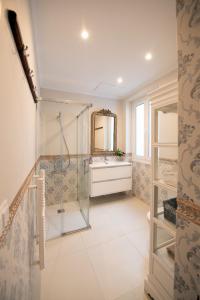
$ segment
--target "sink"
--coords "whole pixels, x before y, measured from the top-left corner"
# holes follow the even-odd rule
[[[100,168],[111,167],[124,166],[128,166],[132,164],[130,162],[122,161],[103,161],[101,162],[92,162],[94,163],[90,164],[90,168]]]
[[[124,161],[105,161],[101,161],[95,162],[90,165],[90,197],[94,197],[127,191],[130,191],[132,188],[132,163]]]

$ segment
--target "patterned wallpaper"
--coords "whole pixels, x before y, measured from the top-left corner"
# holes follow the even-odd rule
[[[178,71],[179,77],[179,157],[178,184],[178,198],[184,200],[183,210],[187,211],[188,204],[193,203],[198,205],[196,209],[199,213],[196,218],[191,214],[182,213],[178,214],[177,229],[177,242],[175,273],[175,299],[180,300],[194,300],[199,299],[200,295],[200,227],[197,222],[198,215],[200,216],[200,0],[177,0],[178,48],[178,61],[179,67]]]
[[[32,264],[38,259],[38,255],[36,252],[36,248],[34,236],[34,220],[35,216],[34,211],[34,200],[28,197],[28,192],[26,192],[22,201],[18,209],[11,228],[8,234],[5,245],[0,250],[0,300],[31,300],[40,299],[39,292],[40,294],[40,276],[39,267]]]
[[[46,187],[45,186],[46,194],[46,206],[51,205],[58,204],[62,202],[73,201],[77,201],[77,158],[71,158],[70,166],[68,168],[68,160],[63,156],[55,156],[57,157],[48,158],[44,159],[43,157],[40,161],[40,168],[45,170],[45,175],[46,175],[45,179]]]
[[[133,164],[133,194],[137,197],[141,199],[146,203],[149,205],[150,205],[152,197],[152,187],[151,183],[152,173],[152,169],[150,164],[142,163],[134,161]]]
[[[46,158],[42,157],[40,161],[40,168],[45,169],[46,181],[46,205],[51,205],[58,204],[62,202],[75,201],[77,200],[77,179],[79,178],[79,188],[79,192],[83,196],[89,192],[85,186],[84,172],[89,172],[87,165],[88,164],[84,165],[84,158],[79,158],[73,155],[71,159],[70,167],[67,167],[68,161],[65,156],[54,156],[56,157],[51,156]],[[116,156],[107,156],[107,160],[130,160],[130,155],[126,155],[125,157],[120,158]],[[100,161],[104,160],[104,156],[94,156],[91,161]],[[77,170],[79,170],[79,176],[77,178]],[[84,170],[85,166],[87,169]]]
[[[133,161],[133,193],[134,195],[142,200],[149,205],[151,204],[152,196],[152,182],[151,184],[152,176],[152,168],[151,164]],[[170,182],[170,179],[175,177],[177,173],[177,162],[166,159],[160,159],[159,162],[159,177],[165,179],[165,181],[169,180]],[[168,194],[161,189],[159,189],[159,196],[161,207],[163,202],[161,202],[173,196],[169,194]]]

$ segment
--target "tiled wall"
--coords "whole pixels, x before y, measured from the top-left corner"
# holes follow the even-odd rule
[[[46,194],[46,205],[51,205],[58,204],[62,202],[73,201],[77,200],[77,162],[78,164],[77,158],[71,158],[69,168],[68,165],[68,159],[63,156],[58,156],[54,157],[46,158],[41,158],[40,163],[40,168],[45,170],[45,175],[46,175],[45,179],[46,187],[45,186]]]
[[[34,265],[34,261],[38,260],[38,255],[36,252],[36,248],[34,236],[34,220],[35,214],[33,198],[29,197],[28,192],[26,192],[19,206],[11,228],[8,234],[5,245],[0,250],[0,300],[33,300],[40,299],[39,292],[40,294],[40,274],[38,265]]]
[[[178,46],[179,72],[179,160],[178,193],[179,199],[184,200],[183,210],[186,212],[178,214],[177,231],[177,245],[176,256],[175,279],[175,299],[180,300],[194,300],[199,299],[197,295],[200,297],[200,0],[177,0]],[[195,210],[188,212],[188,205],[193,203],[197,204]]]
[[[133,161],[133,194],[145,202],[149,205],[151,204],[152,196],[152,168],[151,164],[135,161]],[[177,161],[173,161],[166,159],[161,159],[159,162],[159,176],[166,179],[170,180],[170,178],[174,178],[176,176],[177,172]],[[165,193],[165,197],[162,190],[159,190],[160,194],[160,201],[165,200],[169,197],[171,196],[166,194]]]
[[[129,153],[125,154],[125,155],[121,157],[114,155],[106,156],[106,159],[110,161],[131,161],[132,157],[132,154],[130,153]],[[105,157],[103,156],[93,156],[92,159],[93,162],[98,161],[104,161]]]
[[[68,161],[67,156],[49,156],[51,157],[41,158],[40,163],[40,168],[45,169],[46,177],[46,201],[47,205],[59,204],[60,202],[77,201],[77,168],[79,163],[79,175],[81,174],[81,170],[84,168],[83,163],[83,159],[78,159],[78,157],[72,156],[70,165],[67,169]],[[152,174],[152,169],[150,164],[142,163],[133,161],[133,194],[137,197],[141,199],[148,204],[152,203],[151,202],[151,197],[152,189],[151,182]],[[168,176],[169,173],[175,173],[176,171],[177,163],[164,160],[161,163],[160,171],[163,176]],[[113,156],[107,156],[107,160],[130,161],[132,160],[131,154],[127,154],[123,157]],[[93,162],[98,161],[103,161],[105,156],[93,156],[92,159]]]
[[[151,195],[152,191],[151,179],[152,177],[152,169],[150,164],[142,163],[134,161],[133,164],[133,194],[137,197],[141,199],[149,205],[150,205],[152,197]]]
[[[77,181],[78,177],[76,172],[79,171],[79,193],[85,194],[87,192],[84,186],[84,181],[82,177],[84,176],[84,168],[86,167],[85,173],[89,171],[87,165],[88,164],[84,165],[84,158],[73,155],[70,160],[70,165],[68,168],[68,160],[67,156],[51,156],[41,157],[40,164],[40,169],[45,169],[46,181],[46,204],[51,205],[58,204],[62,202],[75,201],[77,200]],[[127,155],[121,158],[116,156],[107,156],[107,160],[131,160],[131,155]],[[104,156],[93,156],[91,161],[100,161],[104,160]]]

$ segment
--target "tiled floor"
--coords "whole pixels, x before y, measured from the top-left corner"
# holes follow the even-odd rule
[[[148,299],[144,296],[143,285],[147,261],[148,245],[148,226],[146,216],[148,210],[148,206],[136,198],[123,194],[115,195],[97,198],[91,202],[90,215],[90,222],[92,229],[71,235],[62,237],[47,242],[46,261],[46,268],[42,273],[42,300],[139,300]]]
[[[64,203],[62,207],[58,204],[52,205],[46,207],[46,235],[47,239],[50,239],[58,237],[63,232],[68,232],[78,230],[76,229],[87,227],[87,225],[84,218],[80,211],[80,206],[78,202],[76,201],[70,201],[72,202]],[[60,209],[60,207],[64,209],[64,213],[57,213],[58,209]]]

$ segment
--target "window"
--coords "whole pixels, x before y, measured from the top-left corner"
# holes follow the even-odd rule
[[[136,132],[135,130],[136,138],[136,156],[138,156],[143,157],[144,155],[144,103],[143,103],[136,106],[135,116],[136,120]]]
[[[133,128],[134,126],[133,135],[133,153],[134,157],[132,158],[136,159],[149,160],[151,156],[151,105],[150,101],[146,100],[145,101],[141,101],[134,103],[133,104]]]

